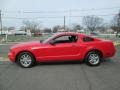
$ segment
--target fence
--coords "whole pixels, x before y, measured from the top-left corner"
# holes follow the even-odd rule
[[[7,37],[7,41],[6,39],[6,35],[0,35],[0,43],[9,42],[20,42],[33,41],[40,40],[44,40],[51,36],[53,34],[51,33],[52,34],[45,33],[47,34],[43,34],[39,36],[34,36],[20,35],[8,35]],[[94,36],[95,37],[102,38],[108,40],[117,41],[115,42],[120,42],[120,38],[115,36],[115,34],[99,34]]]

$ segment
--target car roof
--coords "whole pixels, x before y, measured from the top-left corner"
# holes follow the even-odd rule
[[[77,35],[86,36],[86,35],[81,33],[75,32],[58,32],[60,33],[56,33],[56,35]]]

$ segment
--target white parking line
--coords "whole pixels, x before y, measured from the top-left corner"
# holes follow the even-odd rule
[[[1,45],[15,45],[11,43],[7,43],[9,44],[0,44]]]
[[[0,61],[9,61],[9,59],[7,58],[0,57]]]
[[[24,42],[12,42],[10,43],[0,43],[0,45],[12,45],[22,43]]]

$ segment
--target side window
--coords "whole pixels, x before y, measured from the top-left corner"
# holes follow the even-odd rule
[[[85,42],[89,42],[94,41],[94,39],[90,37],[84,37],[83,40]]]
[[[63,35],[65,36],[61,36],[59,37],[54,39],[55,43],[70,43],[78,41],[77,40],[77,36],[73,35]]]
[[[69,41],[68,36],[61,36],[53,40],[58,41],[64,41],[62,40],[67,41],[68,41],[68,39]]]

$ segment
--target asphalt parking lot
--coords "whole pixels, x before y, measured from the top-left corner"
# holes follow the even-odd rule
[[[114,57],[110,59],[106,59],[100,66],[96,67],[92,67],[85,65],[86,64],[76,62],[72,63],[49,63],[39,64],[31,68],[27,69],[22,68],[15,64],[11,62],[7,61],[1,61],[0,64],[0,90],[119,90],[120,88],[120,47],[117,47],[117,52],[115,56]],[[4,51],[4,52],[8,52],[9,45]],[[0,52],[2,52],[1,50]],[[3,48],[4,50],[4,47]]]

